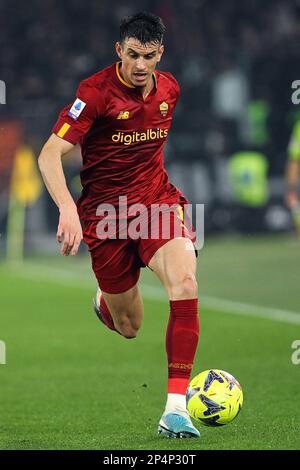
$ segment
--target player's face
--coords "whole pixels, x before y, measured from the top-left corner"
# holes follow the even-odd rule
[[[123,78],[129,83],[138,87],[146,87],[151,79],[153,72],[163,53],[164,47],[156,42],[144,44],[140,43],[137,39],[131,38],[127,38],[123,43],[117,42],[116,45],[116,51],[122,62],[122,69]]]

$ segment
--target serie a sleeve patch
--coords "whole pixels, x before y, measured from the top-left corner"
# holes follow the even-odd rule
[[[77,120],[86,105],[86,103],[78,98],[74,101],[74,102],[68,113],[68,117],[69,115],[73,120]]]

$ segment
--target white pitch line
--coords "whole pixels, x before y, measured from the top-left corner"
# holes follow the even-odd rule
[[[278,309],[235,301],[207,296],[203,296],[200,301],[206,309],[218,310],[224,313],[235,314],[241,316],[253,317],[258,318],[287,323],[295,325],[300,325],[300,312],[296,312]]]
[[[236,301],[232,301],[211,296],[200,296],[200,303],[205,309],[216,311],[227,314],[231,314],[240,316],[251,317],[279,322],[296,325],[300,325],[300,312],[295,312],[256,305],[244,303]],[[36,281],[49,281],[74,287],[86,289],[88,288],[93,289],[96,283],[91,272],[90,279],[87,275],[74,275],[74,272],[49,266],[40,265],[35,263],[25,263],[24,266],[20,266],[16,269],[13,269],[14,274],[19,277],[24,277]],[[167,296],[165,290],[161,287],[145,284],[141,284],[141,289],[144,297],[153,300],[167,302]]]
[[[252,317],[287,323],[296,325],[300,325],[300,313],[261,306],[223,299],[215,297],[203,295],[199,300],[201,306],[208,310],[212,310],[235,315]],[[159,300],[166,300],[166,296],[165,292],[162,288],[149,285],[143,285],[142,288],[143,293],[146,297]]]
[[[71,287],[81,288],[85,289],[90,287],[92,290],[93,286],[93,281],[96,286],[96,282],[91,272],[91,278],[89,279],[87,274],[83,276],[82,275],[74,274],[71,267],[70,270],[62,269],[35,263],[27,262],[23,265],[20,265],[16,267],[8,267],[16,276],[26,278],[36,282],[41,281],[47,281],[56,283],[60,285],[62,284],[67,285]]]

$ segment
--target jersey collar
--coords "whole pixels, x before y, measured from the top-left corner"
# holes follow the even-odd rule
[[[121,61],[120,61],[116,63],[116,74],[119,81],[128,88],[133,89],[137,88],[133,85],[132,85],[125,81],[121,75],[120,70]]]

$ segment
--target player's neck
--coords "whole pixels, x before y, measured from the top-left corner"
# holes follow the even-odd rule
[[[153,89],[154,86],[154,82],[153,75],[149,81],[146,86],[141,89],[141,93],[143,97],[144,101],[146,99]]]

